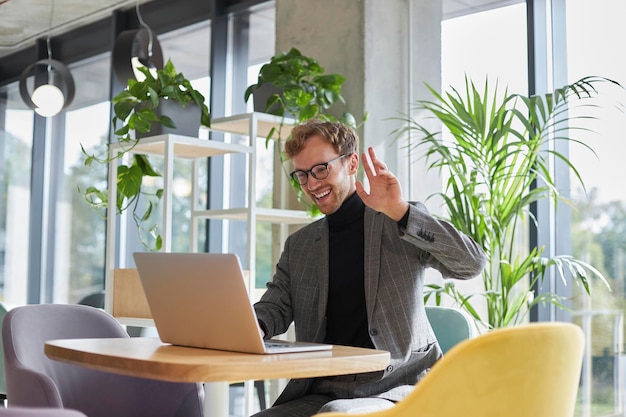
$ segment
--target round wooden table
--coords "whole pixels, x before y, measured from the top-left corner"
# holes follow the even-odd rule
[[[332,350],[296,353],[268,354],[252,354],[175,346],[163,343],[157,338],[111,338],[95,339],[71,339],[48,341],[45,346],[45,354],[52,359],[103,371],[133,376],[176,382],[203,382],[205,387],[205,417],[228,417],[228,386],[230,382],[250,380],[317,377],[377,371],[385,368],[389,364],[390,356],[386,351],[343,346],[333,346]]]

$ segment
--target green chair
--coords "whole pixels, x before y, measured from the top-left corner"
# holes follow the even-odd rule
[[[451,307],[435,306],[426,306],[426,311],[429,321],[441,348],[444,354],[453,346],[466,339],[476,336],[477,332],[474,324],[471,318],[460,310]]]

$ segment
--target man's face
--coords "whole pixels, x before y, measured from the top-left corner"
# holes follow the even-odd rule
[[[355,153],[336,160],[328,164],[328,176],[323,179],[316,179],[309,172],[306,184],[302,185],[303,190],[319,208],[321,212],[327,215],[335,212],[350,195],[355,192],[355,176],[358,165],[358,157]],[[319,136],[312,136],[307,140],[303,149],[291,159],[295,170],[307,171],[319,164],[324,164],[339,157],[333,146]]]

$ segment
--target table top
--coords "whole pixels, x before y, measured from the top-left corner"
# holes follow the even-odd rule
[[[332,350],[311,352],[271,354],[252,354],[176,346],[161,342],[159,338],[149,337],[133,337],[131,338],[70,339],[49,341],[45,346],[45,354],[52,359],[109,372],[133,376],[177,382],[210,382],[327,376],[375,371],[384,369],[389,363],[390,356],[388,351],[334,345]]]

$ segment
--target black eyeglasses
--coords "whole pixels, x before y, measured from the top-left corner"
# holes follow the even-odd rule
[[[301,185],[307,184],[309,172],[312,177],[318,180],[322,180],[328,177],[329,173],[328,165],[332,163],[348,155],[349,154],[343,154],[327,162],[315,165],[311,169],[307,170],[298,170],[294,171],[289,175],[292,179]]]

